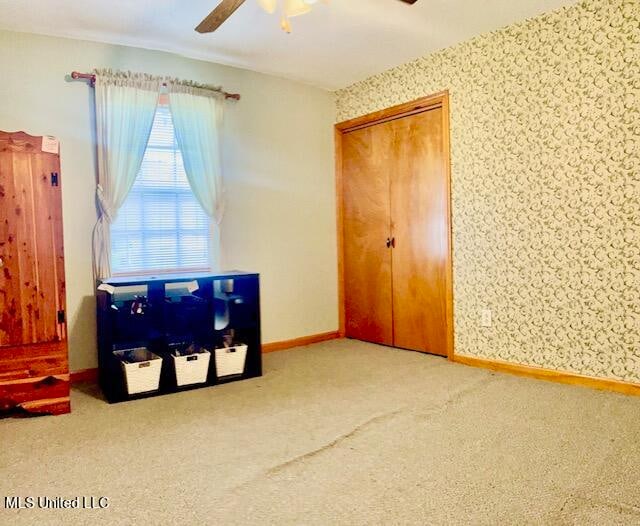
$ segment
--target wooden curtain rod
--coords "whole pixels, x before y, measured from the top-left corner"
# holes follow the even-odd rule
[[[96,78],[95,74],[83,73],[73,71],[71,74],[71,78],[75,80],[88,80],[92,87],[95,83]],[[240,100],[241,97],[240,94],[229,93],[221,90],[213,89],[211,91],[219,91],[224,95],[226,99]],[[166,83],[163,83],[163,86],[166,86]]]

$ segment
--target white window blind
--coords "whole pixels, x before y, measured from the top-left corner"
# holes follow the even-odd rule
[[[180,151],[176,141],[171,114],[167,105],[158,105],[149,140],[141,167],[131,191],[119,211],[116,219],[111,228],[112,270],[114,274],[129,274],[153,272],[173,272],[207,270],[211,267],[210,256],[210,222],[192,192],[187,180]]]

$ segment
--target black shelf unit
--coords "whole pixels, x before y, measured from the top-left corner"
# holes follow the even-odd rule
[[[229,270],[221,273],[180,274],[146,277],[116,277],[97,281],[97,315],[99,378],[101,387],[108,401],[112,403],[159,395],[262,376],[259,289],[259,274]],[[120,361],[112,352],[144,346],[162,358],[159,390],[150,392],[128,395],[125,378]],[[171,355],[173,345],[183,345],[194,342],[212,352],[206,383],[183,387],[177,385]],[[233,329],[236,341],[248,345],[244,374],[217,378],[214,349],[223,346],[223,336]],[[141,313],[132,313],[131,304],[141,298],[145,303]]]

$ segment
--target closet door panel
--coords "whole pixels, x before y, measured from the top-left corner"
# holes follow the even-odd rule
[[[393,252],[393,304],[394,346],[447,356],[447,340],[446,295],[448,248],[448,193],[443,135],[443,110],[438,108],[393,121],[395,139],[394,143],[395,169],[391,184],[391,202],[392,234],[396,240]]]
[[[344,213],[344,264],[346,336],[376,343],[392,345],[393,337],[391,275],[391,251],[386,244],[390,230],[389,180],[392,160],[391,156],[392,128],[389,122],[346,133],[342,137]]]

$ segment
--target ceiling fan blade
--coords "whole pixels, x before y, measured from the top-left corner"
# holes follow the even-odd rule
[[[401,0],[401,1],[406,3],[409,4],[413,5],[414,4],[418,1],[416,0]]]
[[[195,29],[198,33],[209,33],[214,31],[232,15],[246,0],[222,0],[220,3]]]

